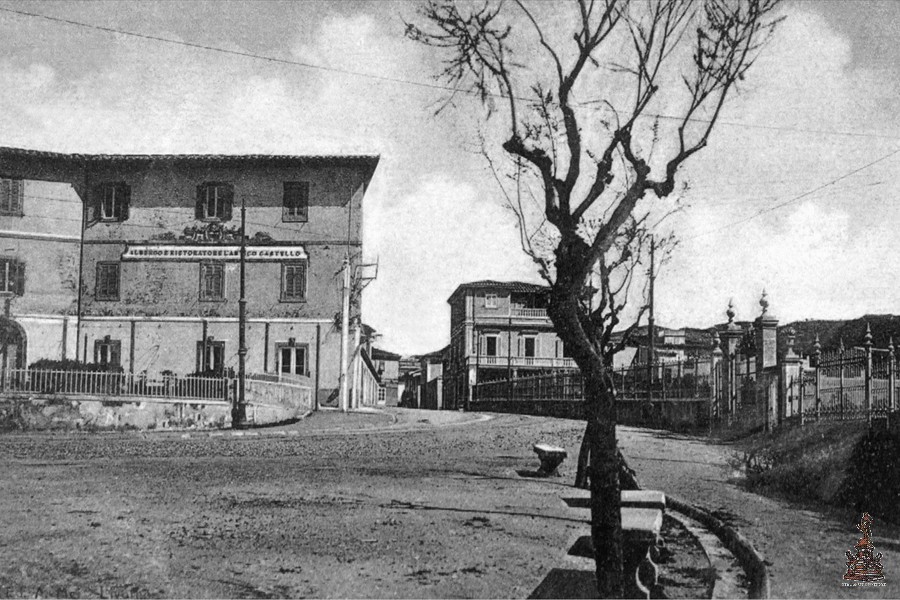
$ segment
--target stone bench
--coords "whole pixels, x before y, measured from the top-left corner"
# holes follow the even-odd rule
[[[655,490],[621,490],[621,507],[644,508],[650,508],[657,509],[665,513],[666,505],[666,498],[663,492]]]
[[[567,453],[565,449],[547,444],[535,444],[533,447],[534,452],[538,455],[541,465],[538,473],[545,476],[554,475],[558,475],[557,468],[563,461],[567,457]]]
[[[622,490],[620,493],[620,506],[634,508],[652,508],[660,510],[665,514],[666,504],[666,498],[664,492],[653,490]],[[590,508],[590,496],[586,492],[584,496],[564,497],[563,500],[567,505],[573,508]]]
[[[650,590],[658,586],[658,569],[651,556],[652,549],[658,544],[663,520],[663,512],[656,508],[621,507],[623,542],[623,566],[625,573],[625,597],[650,599]],[[594,557],[593,545],[590,535],[579,537],[568,554],[593,559]]]

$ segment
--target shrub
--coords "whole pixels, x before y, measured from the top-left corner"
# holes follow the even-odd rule
[[[118,392],[122,384],[122,376],[124,369],[118,365],[91,363],[85,363],[75,360],[63,360],[41,359],[28,366],[29,374],[27,383],[24,387],[31,391],[43,393],[88,393],[113,394]],[[111,374],[105,377],[100,374]]]

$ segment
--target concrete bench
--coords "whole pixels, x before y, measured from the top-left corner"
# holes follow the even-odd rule
[[[651,549],[658,544],[664,515],[661,510],[654,508],[643,508],[623,507],[621,511],[623,539],[623,567],[626,575],[625,586],[625,597],[650,599],[650,590],[658,586],[658,569],[651,556]],[[568,554],[593,559],[594,557],[593,544],[590,536],[580,536],[570,550]]]
[[[546,476],[558,474],[557,469],[562,462],[567,457],[567,453],[565,449],[547,444],[534,444],[533,449],[541,463],[539,473]]]
[[[665,493],[655,490],[623,490],[621,493],[621,507],[644,508],[650,508],[657,509],[665,513],[666,503]]]

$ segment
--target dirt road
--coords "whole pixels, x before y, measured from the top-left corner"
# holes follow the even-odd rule
[[[538,440],[561,444],[575,451],[582,424],[504,415],[487,422],[453,425],[449,414],[406,411],[399,415],[315,415],[297,425],[243,435],[175,434],[11,435],[0,438],[0,542],[0,597],[525,597],[563,560],[570,541],[588,530],[584,518],[561,501],[573,478],[568,460],[559,479],[521,478],[516,471],[533,471],[538,464],[531,447]]]
[[[400,410],[373,414],[317,414],[295,425],[234,436],[231,432],[4,435],[0,445],[0,597],[527,597],[551,571],[573,566],[565,551],[577,536],[587,533],[586,514],[570,508],[562,499],[572,495],[574,460],[583,426],[580,422],[498,415],[484,422],[476,415]],[[855,544],[854,515],[825,514],[748,493],[729,480],[728,449],[695,438],[621,427],[621,446],[646,487],[660,489],[718,513],[746,535],[771,564],[774,597],[897,597],[900,593],[900,547],[897,528],[875,523],[875,544],[884,555],[887,588],[841,588],[845,551]],[[522,477],[538,466],[531,445],[544,440],[570,450],[558,480]]]

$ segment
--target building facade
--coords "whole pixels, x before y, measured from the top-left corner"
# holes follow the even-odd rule
[[[127,372],[219,373],[238,366],[241,241],[245,241],[245,274],[247,371],[305,380],[316,389],[319,402],[334,400],[339,386],[342,285],[341,269],[347,256],[356,265],[361,255],[362,200],[379,158],[375,156],[164,155],[72,155],[1,148],[0,173],[6,181],[25,182],[25,200],[41,206],[40,198],[27,195],[31,185],[58,186],[69,199],[77,198],[66,239],[53,242],[63,249],[47,254],[42,246],[34,251],[23,245],[10,256],[27,264],[24,295],[14,297],[8,321],[22,324],[27,340],[24,363],[48,356],[66,355],[86,362],[117,363]],[[69,322],[40,331],[26,320],[43,316]],[[7,244],[28,222],[21,218],[0,232]],[[50,275],[39,297],[28,294],[43,279],[31,265]],[[68,277],[58,277],[47,261],[66,262]],[[350,312],[359,315],[358,301]]]
[[[547,313],[547,287],[539,285],[519,282],[477,281],[460,285],[448,299],[451,311],[450,342],[446,355],[444,374],[444,406],[448,408],[463,408],[471,399],[472,387],[475,383],[509,379],[559,370],[572,370],[577,368],[574,360],[568,357],[562,342],[557,336]]]
[[[3,169],[0,173],[0,295],[3,313],[0,331],[0,352],[3,368],[23,368],[31,356],[59,360],[75,358],[76,347],[78,298],[78,272],[82,210],[81,200],[69,184],[24,179],[15,176]]]

